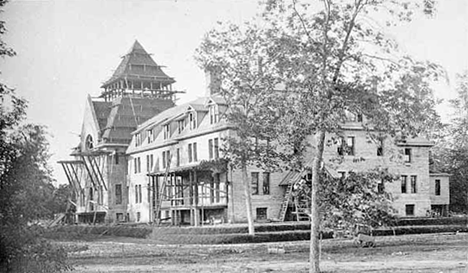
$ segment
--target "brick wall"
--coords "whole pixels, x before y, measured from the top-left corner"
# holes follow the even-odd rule
[[[397,215],[406,216],[406,205],[414,205],[414,216],[425,216],[427,211],[430,210],[432,190],[431,187],[432,183],[429,178],[429,156],[430,144],[415,143],[413,146],[410,141],[402,145],[395,145],[394,140],[389,138],[385,139],[383,146],[383,156],[377,156],[377,143],[367,135],[369,134],[362,130],[345,130],[343,135],[345,140],[349,136],[353,136],[355,139],[354,155],[349,155],[339,156],[337,150],[340,143],[333,143],[331,135],[327,136],[326,141],[326,146],[324,152],[324,162],[327,168],[332,174],[337,175],[341,172],[355,171],[356,172],[370,170],[377,167],[386,168],[392,173],[399,176],[405,175],[408,177],[407,188],[407,193],[402,193],[401,186],[401,181],[394,181],[393,183],[385,185],[386,191],[392,194],[394,199],[393,206],[397,211]],[[405,163],[404,148],[411,148],[411,163]],[[417,181],[416,186],[416,193],[411,193],[411,176],[416,176]],[[311,136],[308,141],[313,145],[314,140]]]

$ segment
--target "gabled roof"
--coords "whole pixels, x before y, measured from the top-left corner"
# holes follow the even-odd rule
[[[136,40],[126,55],[121,58],[123,58],[121,62],[110,79],[105,82],[101,87],[103,88],[117,80],[122,80],[135,78],[148,79],[154,80],[161,83],[166,84],[170,84],[175,82],[175,80],[164,73],[159,65],[152,59],[151,55],[147,53],[140,43]],[[144,70],[140,70],[136,71],[131,69],[131,65],[139,65],[148,67]]]
[[[149,127],[152,127],[157,125],[166,123],[171,120],[177,118],[181,116],[181,114],[185,113],[189,107],[199,109],[203,108],[203,104],[206,98],[199,98],[195,100],[178,106],[176,106],[168,109],[164,111],[143,123],[137,129],[133,134],[140,132]]]
[[[207,97],[206,104],[213,103],[215,103],[219,105],[226,105],[227,103],[225,99],[220,95],[218,94],[216,94],[209,97]]]

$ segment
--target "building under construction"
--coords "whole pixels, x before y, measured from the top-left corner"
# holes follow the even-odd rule
[[[183,105],[175,106],[175,96],[181,92],[173,90],[174,79],[166,75],[139,43],[135,42],[110,79],[102,85],[103,91],[100,97],[87,99],[79,145],[71,152],[72,159],[60,161],[74,192],[77,208],[76,221],[88,223],[128,221],[132,222],[165,223],[176,225],[199,225],[218,222],[244,222],[248,219],[241,171],[230,167],[222,153],[223,140],[235,134],[235,128],[222,117],[230,107],[219,94],[220,83],[213,74],[207,73],[207,88],[205,96]],[[367,120],[361,116],[350,116],[349,122],[342,126],[343,132],[338,136],[342,141],[326,147],[324,153],[325,163],[338,156],[342,159],[340,164],[330,165],[327,170],[331,176],[345,176],[350,171],[363,171],[381,166],[401,176],[400,183],[393,183],[382,188],[394,197],[393,205],[400,216],[425,216],[429,210],[443,215],[447,211],[449,200],[448,174],[429,174],[429,153],[432,143],[423,139],[411,139],[397,143],[389,137],[380,143],[370,142],[366,131],[362,125]],[[254,219],[261,221],[307,220],[302,202],[294,199],[294,184],[310,179],[308,173],[280,173],[249,166],[248,173]],[[400,151],[403,156],[402,161],[391,161],[391,151]],[[306,160],[311,161],[313,150],[306,154]]]
[[[173,90],[172,84],[176,81],[164,73],[160,67],[136,40],[128,53],[123,56],[121,62],[110,79],[100,87],[104,89],[98,98],[87,97],[84,117],[80,137],[80,142],[73,150],[71,155],[74,159],[60,161],[76,197],[76,213],[78,222],[111,222],[117,220],[125,220],[128,206],[128,188],[126,183],[127,161],[125,154],[132,137],[131,133],[141,124],[150,118],[174,106],[175,95],[182,92]]]

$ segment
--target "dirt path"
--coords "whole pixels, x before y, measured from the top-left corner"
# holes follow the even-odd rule
[[[67,246],[72,246],[79,250],[71,254],[71,260],[76,266],[77,272],[235,272],[307,272],[308,264],[308,242],[268,243],[264,244],[203,246],[191,245],[161,245],[145,240],[114,238],[116,240],[107,240],[91,242],[79,242],[61,243]],[[422,272],[426,273],[453,272],[468,273],[468,234],[458,235],[413,235],[393,237],[383,237],[377,238],[377,248],[356,248],[350,240],[324,240],[322,246],[323,252],[321,262],[321,267],[324,272]],[[269,251],[279,249],[281,253],[284,248],[285,253],[273,255]]]

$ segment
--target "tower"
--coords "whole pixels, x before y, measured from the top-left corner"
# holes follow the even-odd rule
[[[110,79],[104,82],[101,87],[104,89],[100,96],[107,102],[115,98],[129,96],[136,97],[155,98],[169,100],[175,100],[175,94],[184,92],[173,90],[172,85],[176,81],[164,73],[161,66],[156,63],[137,40],[136,40],[128,53],[123,56],[121,62]]]

